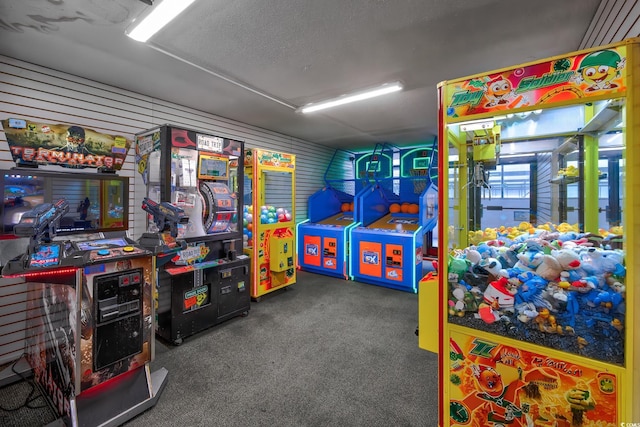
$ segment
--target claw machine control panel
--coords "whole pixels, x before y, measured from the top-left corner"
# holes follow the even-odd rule
[[[244,147],[243,142],[169,125],[165,125],[136,135],[136,158],[139,172],[147,188],[147,198],[158,203],[167,203],[178,208],[188,221],[180,226],[176,236],[185,246],[167,256],[158,257],[157,312],[157,334],[166,340],[180,345],[184,338],[236,316],[248,314],[250,301],[249,290],[250,259],[242,251],[242,229],[239,223],[243,210],[243,179]],[[149,232],[158,232],[153,221],[149,221]]]
[[[637,100],[640,95],[640,40],[632,39],[620,43],[563,55],[516,67],[443,82],[439,86],[439,146],[441,170],[439,202],[439,271],[421,280],[419,295],[419,346],[439,354],[439,426],[625,426],[640,422],[640,341],[637,329],[640,294],[637,289],[638,255],[638,167],[638,122]]]

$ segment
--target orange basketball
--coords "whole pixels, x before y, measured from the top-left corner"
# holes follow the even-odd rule
[[[406,202],[404,204],[403,202],[400,209],[402,213],[408,213],[410,204]]]
[[[413,214],[418,214],[419,212],[419,206],[416,204],[412,204],[409,206],[408,213]]]
[[[345,203],[347,202],[343,203],[342,203],[341,207],[341,211],[344,212],[346,212],[350,210],[350,203]]]
[[[350,204],[349,211],[353,212],[354,210],[354,202],[351,202]]]
[[[399,213],[401,208],[399,204],[395,203],[394,203],[390,205],[389,210],[390,213]]]

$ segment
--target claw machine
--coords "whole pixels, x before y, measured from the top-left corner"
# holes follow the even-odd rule
[[[156,302],[157,308],[156,335],[179,346],[185,338],[237,316],[246,316],[250,308],[249,286],[250,260],[242,251],[242,229],[240,225],[243,209],[243,178],[244,146],[243,142],[171,125],[164,125],[136,134],[136,158],[137,168],[146,186],[145,210],[157,205],[174,206],[189,223],[180,224],[180,231],[176,237],[187,246],[157,257],[158,277]],[[150,220],[148,232],[163,232]],[[171,217],[172,209],[163,211]]]
[[[640,94],[640,39],[631,40],[441,83],[438,87],[439,99],[439,217],[438,272],[425,277],[419,285],[419,346],[439,354],[439,426],[620,426],[640,422],[640,339],[638,334],[640,294],[635,284],[638,271],[638,196],[640,152],[637,105]]]
[[[295,155],[253,148],[245,150],[244,171],[245,182],[244,187],[243,238],[244,251],[251,259],[252,268],[251,285],[251,298],[257,301],[264,295],[296,283],[297,256],[295,242]]]

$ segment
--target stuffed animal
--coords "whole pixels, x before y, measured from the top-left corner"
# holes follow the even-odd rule
[[[514,311],[515,297],[517,290],[513,288],[511,284],[507,278],[502,277],[489,283],[483,295],[483,299],[485,303],[489,304],[492,308],[512,312]]]
[[[561,277],[568,282],[572,282],[580,279],[581,275],[576,270],[580,268],[581,264],[579,253],[571,249],[561,249],[559,250],[553,250],[551,254],[559,263],[562,268],[563,272],[561,273]]]
[[[489,305],[485,303],[481,303],[478,309],[478,311],[475,315],[476,317],[481,319],[487,323],[487,324],[491,324],[500,319],[500,314]]]
[[[517,245],[514,246],[498,248],[498,254],[497,258],[503,267],[504,268],[512,268],[518,261],[518,256]]]
[[[488,258],[480,260],[479,265],[485,269],[489,274],[490,280],[496,280],[500,275],[500,271],[502,270],[502,266],[499,260],[495,258]]]
[[[451,282],[458,282],[470,268],[471,264],[467,259],[450,256],[449,258],[448,273],[448,280]]]
[[[519,269],[523,271],[535,271],[542,261],[544,255],[542,251],[534,250],[527,248],[528,249],[524,252],[517,254],[518,262],[514,266],[514,268]]]
[[[465,258],[471,262],[473,264],[477,264],[482,260],[482,256],[480,252],[472,247],[470,247],[464,250],[464,254]]]
[[[537,275],[548,281],[553,281],[559,278],[561,273],[563,269],[557,259],[551,255],[543,255],[541,263],[538,266],[535,271]]]

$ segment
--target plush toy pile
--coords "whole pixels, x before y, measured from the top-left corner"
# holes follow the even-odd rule
[[[604,336],[623,340],[621,332],[624,327],[625,299],[625,268],[621,226],[608,231],[600,230],[600,235],[580,233],[576,226],[564,223],[559,225],[547,224],[535,227],[528,223],[521,223],[518,227],[491,229],[469,233],[470,247],[453,252],[448,263],[449,303],[449,315],[456,317],[473,316],[486,324],[503,323],[519,328],[550,334],[569,336],[582,347],[593,345]]]

